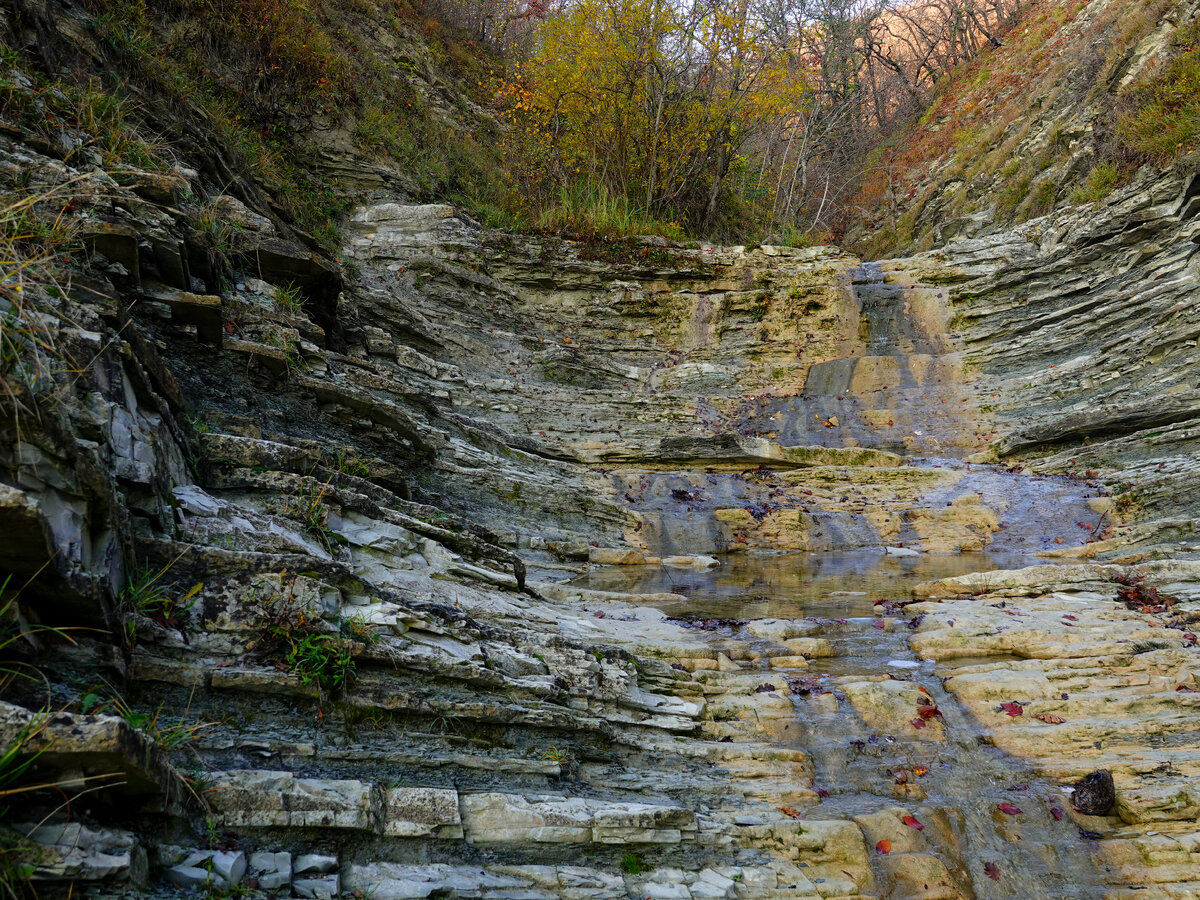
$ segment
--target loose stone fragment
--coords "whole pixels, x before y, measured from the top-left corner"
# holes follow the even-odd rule
[[[1073,804],[1078,811],[1087,815],[1106,815],[1115,803],[1115,788],[1111,773],[1105,769],[1099,769],[1089,774],[1074,785]]]

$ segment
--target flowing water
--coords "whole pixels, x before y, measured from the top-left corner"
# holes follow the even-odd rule
[[[597,590],[677,595],[659,604],[670,615],[719,619],[794,618],[816,620],[837,652],[788,674],[808,679],[812,689],[794,696],[795,716],[782,741],[807,752],[815,764],[815,786],[829,794],[805,816],[847,818],[898,806],[923,810],[929,835],[955,881],[956,894],[930,893],[929,897],[1064,898],[1101,896],[1103,883],[1074,824],[1052,813],[1066,803],[1059,786],[1039,778],[1021,761],[994,749],[983,730],[942,687],[934,662],[917,660],[908,645],[909,626],[902,608],[885,617],[881,610],[909,602],[914,583],[960,574],[1046,563],[1037,552],[1085,542],[1099,524],[1085,501],[1097,491],[1077,479],[1031,477],[993,466],[969,465],[962,458],[979,448],[982,425],[948,340],[936,326],[936,317],[915,312],[921,297],[886,283],[880,267],[867,265],[854,275],[853,292],[861,313],[860,354],[812,366],[802,395],[772,398],[749,409],[741,425],[769,425],[783,444],[859,445],[903,452],[907,467],[956,469],[954,485],[922,497],[919,504],[941,508],[968,491],[996,512],[1002,526],[984,553],[895,555],[883,551],[863,512],[815,513],[824,541],[815,552],[774,555],[728,554],[714,570],[698,571],[651,567],[597,568],[575,583]],[[708,551],[718,539],[712,509],[756,502],[754,488],[735,476],[680,472],[645,474],[628,479],[661,553]],[[946,741],[928,740],[906,720],[889,730],[869,727],[847,695],[847,686],[882,678],[910,679],[924,688],[944,718]],[[1021,808],[1021,815],[1008,815],[998,807],[1003,802]],[[734,637],[753,643],[754,636],[735,627]],[[837,416],[840,428],[819,427],[830,416]],[[690,502],[683,509],[677,501],[682,490]]]
[[[1014,553],[897,557],[862,551],[857,552],[728,558],[721,567],[702,572],[643,567],[599,568],[577,583],[594,589],[645,592],[671,591],[683,599],[658,603],[670,615],[728,619],[793,618],[816,620],[835,647],[835,656],[810,660],[809,668],[791,673],[812,680],[812,691],[794,697],[795,720],[781,742],[806,751],[815,765],[814,786],[829,793],[806,817],[843,819],[897,806],[918,810],[961,896],[985,898],[1078,898],[1102,896],[1103,882],[1090,860],[1089,846],[1066,816],[1058,822],[1050,810],[1067,808],[1060,786],[1040,778],[1021,761],[993,748],[978,723],[942,688],[934,662],[919,660],[909,649],[905,614],[884,617],[876,601],[908,602],[912,585],[925,580],[1035,561]],[[906,721],[896,721],[894,729],[872,728],[857,714],[844,686],[883,675],[912,681],[924,687],[944,717],[946,742],[925,741]],[[1023,811],[1012,817],[998,807],[1007,802]],[[986,864],[994,864],[1000,880],[990,877]]]

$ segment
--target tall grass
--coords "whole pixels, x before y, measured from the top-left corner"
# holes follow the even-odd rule
[[[660,221],[626,196],[612,193],[604,187],[587,181],[560,188],[557,203],[542,210],[537,219],[537,227],[545,230],[577,232],[589,236],[612,239],[646,235],[658,235],[674,240],[682,240],[686,237],[678,224]]]
[[[1179,155],[1200,147],[1200,23],[1192,23],[1179,29],[1174,38],[1171,57],[1156,71],[1138,80],[1125,91],[1124,104],[1127,110],[1118,116],[1117,132],[1122,141],[1135,150],[1161,162],[1169,161]]]
[[[9,197],[0,208],[0,402],[6,401],[19,410],[24,409],[16,387],[20,383],[34,393],[50,387],[60,358],[55,342],[57,320],[38,311],[39,298],[67,296],[59,263],[61,255],[73,245],[74,230],[65,213],[66,204],[61,198],[70,190],[71,181],[41,192],[22,197]]]

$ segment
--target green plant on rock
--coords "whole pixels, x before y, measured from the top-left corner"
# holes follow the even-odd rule
[[[1121,176],[1119,171],[1113,164],[1101,163],[1091,169],[1083,184],[1073,190],[1070,198],[1075,204],[1098,203],[1108,196],[1120,181]]]
[[[297,316],[302,314],[305,300],[302,290],[291,281],[287,286],[275,286],[273,294],[273,299],[278,306],[289,313]]]
[[[325,467],[342,474],[363,478],[370,477],[370,469],[368,465],[356,456],[352,448],[345,446],[334,448],[325,448],[322,454],[322,461]]]
[[[356,666],[350,645],[341,632],[329,633],[327,625],[306,606],[290,587],[285,591],[276,592],[261,598],[252,594],[248,599],[260,638],[255,649],[299,677],[304,685],[314,684],[327,693],[344,690],[352,681],[356,672]]]
[[[306,533],[314,536],[328,552],[337,544],[345,540],[329,527],[329,511],[324,502],[324,497],[330,486],[330,482],[321,483],[312,481],[302,486],[293,494],[287,498],[283,508],[283,514],[301,523]]]
[[[1134,150],[1158,161],[1167,161],[1189,151],[1200,148],[1200,23],[1192,22],[1177,29],[1172,41],[1171,57],[1159,68],[1140,77],[1123,92],[1122,99],[1125,109],[1117,118],[1117,133],[1122,142]]]
[[[193,608],[204,585],[201,581],[181,594],[172,586],[162,580],[183,554],[174,559],[156,571],[152,567],[144,566],[135,570],[128,575],[120,594],[122,605],[129,611],[138,613],[151,619],[161,626],[168,628],[183,628],[187,612]]]
[[[202,730],[217,726],[217,722],[189,722],[190,703],[181,716],[164,715],[165,700],[152,712],[138,710],[133,707],[114,689],[106,685],[96,685],[79,700],[80,711],[85,714],[96,715],[106,714],[119,716],[130,728],[144,733],[150,737],[160,746],[169,751],[190,743]]]
[[[19,397],[20,385],[37,394],[42,394],[53,387],[57,370],[76,367],[65,360],[56,345],[58,318],[50,307],[54,299],[67,296],[67,279],[62,266],[69,252],[77,248],[74,227],[65,211],[70,202],[63,197],[70,189],[71,181],[44,191],[12,200],[0,207],[0,395],[19,411],[28,409]]]
[[[211,200],[201,206],[199,212],[193,220],[193,224],[198,243],[207,257],[208,266],[216,285],[228,281],[232,268],[231,257],[234,247],[234,226],[222,216],[216,204]]]
[[[380,637],[379,633],[375,627],[360,616],[349,616],[341,619],[339,623],[339,633],[348,638],[355,640],[368,646],[373,646],[379,643]]]
[[[305,685],[316,684],[326,691],[331,693],[347,687],[356,672],[356,664],[345,641],[339,636],[320,634],[296,634],[280,635],[286,642],[283,660]]]
[[[631,851],[624,853],[620,862],[621,871],[629,875],[637,875],[647,871],[648,867],[641,854]]]

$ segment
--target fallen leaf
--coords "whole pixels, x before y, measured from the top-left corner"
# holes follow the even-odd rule
[[[998,803],[998,809],[1008,815],[1012,815],[1014,816],[1022,813],[1022,809],[1006,802]]]
[[[925,705],[918,707],[917,712],[921,719],[930,720],[934,718],[941,718],[941,713],[937,706],[931,705]]]
[[[1023,716],[1023,708],[1019,703],[1011,701],[1000,705],[999,709],[1005,712],[1012,717]]]
[[[911,815],[905,815],[902,820],[904,825],[914,828],[919,831],[923,830],[925,826],[915,817]]]
[[[922,777],[928,774],[928,768],[922,765],[914,765],[913,770],[914,774],[918,776],[918,777]]]
[[[922,729],[926,726],[926,722],[920,718],[915,718],[911,720],[911,723],[915,729]]]
[[[984,871],[992,880],[999,881],[1001,876],[998,865],[994,862],[989,861],[984,863]]]
[[[802,813],[791,807],[786,806],[782,806],[778,808],[780,812],[793,819],[797,819],[802,817]]]
[[[823,799],[830,797],[830,792],[826,789],[818,787],[813,787],[818,796]]]
[[[1059,724],[1063,724],[1066,720],[1059,716],[1046,713],[1038,714],[1035,718],[1040,721],[1045,723],[1054,725]]]
[[[879,840],[876,845],[876,851],[881,854],[886,854],[890,852],[891,848],[891,842],[885,839]]]
[[[922,685],[918,685],[918,691],[928,696],[929,694],[928,690],[923,686]]]
[[[1063,809],[1056,807],[1051,807],[1050,813],[1056,821],[1061,821],[1064,816]]]

